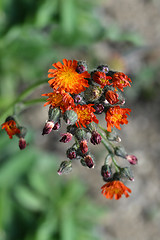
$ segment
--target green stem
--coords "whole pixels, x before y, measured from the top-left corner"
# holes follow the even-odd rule
[[[107,142],[105,141],[107,140],[103,134],[99,131],[98,131],[102,138],[101,142],[102,142],[105,147],[110,154],[113,155],[113,152],[111,148]]]
[[[108,131],[104,128],[99,124],[98,123],[98,127],[106,134],[107,132]],[[113,149],[116,147],[106,138],[104,139],[110,144]]]
[[[117,173],[118,171],[119,173],[120,168],[115,159],[113,155],[111,156],[112,160],[112,161],[114,165]]]
[[[32,93],[34,89],[43,84],[46,84],[47,82],[46,78],[45,80],[40,81],[35,83],[22,92],[15,100],[11,103],[1,115],[0,118],[0,122],[4,119],[9,115],[11,111],[17,103],[19,103],[23,101],[26,97]]]

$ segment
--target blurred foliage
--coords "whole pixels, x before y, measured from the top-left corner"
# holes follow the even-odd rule
[[[43,78],[49,66],[55,61],[68,56],[64,56],[64,50],[69,52],[73,49],[85,48],[85,51],[88,51],[91,45],[98,41],[107,39],[111,41],[128,41],[134,44],[139,44],[140,40],[138,35],[131,33],[126,33],[121,31],[116,24],[108,24],[104,23],[100,16],[101,15],[100,8],[101,1],[93,0],[39,0],[35,1],[31,0],[1,0],[0,5],[0,79],[0,99],[1,105],[0,109],[4,110],[14,99],[18,91],[22,91],[26,86],[26,85]]]
[[[67,240],[100,239],[96,237],[96,226],[98,219],[102,213],[102,209],[94,205],[91,199],[86,196],[86,187],[77,178],[73,177],[70,179],[58,176],[56,172],[56,167],[57,157],[52,154],[47,154],[32,147],[32,142],[25,150],[21,151],[18,150],[17,139],[13,138],[12,142],[7,138],[6,133],[1,132],[0,145],[1,152],[0,161],[0,240],[15,240],[19,239],[24,240]]]

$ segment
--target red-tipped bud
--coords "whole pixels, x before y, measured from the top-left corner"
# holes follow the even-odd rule
[[[68,132],[64,134],[61,134],[62,138],[58,141],[65,143],[67,143],[71,141],[72,139],[72,134]]]
[[[56,122],[52,130],[59,130],[59,129],[61,126],[60,121],[59,121],[57,122]]]
[[[87,140],[82,140],[80,143],[80,149],[83,154],[85,154],[89,151],[88,150]]]
[[[52,130],[54,126],[54,122],[52,121],[47,121],[45,124],[44,128],[43,129],[42,135],[49,134]]]
[[[20,138],[19,141],[19,146],[20,150],[21,150],[25,149],[27,144],[26,143],[25,139],[24,138]]]
[[[110,166],[108,165],[103,165],[101,169],[101,174],[103,178],[104,181],[107,181],[110,177],[111,179],[112,173],[112,171]]]
[[[88,167],[89,168],[94,168],[94,164],[95,166],[93,159],[90,155],[86,155],[88,156],[85,156],[84,160],[86,164]]]
[[[78,65],[76,69],[76,72],[80,74],[86,71],[86,69],[84,65]]]
[[[134,165],[137,164],[138,160],[136,156],[132,155],[127,155],[126,158],[130,164]]]
[[[77,151],[72,151],[68,153],[67,157],[70,159],[75,159],[77,157],[76,152]]]
[[[118,100],[119,95],[114,91],[108,90],[105,95],[106,100],[112,105],[113,105],[119,102],[119,98]]]
[[[102,104],[98,104],[94,106],[95,109],[97,114],[101,114],[104,110],[104,106]]]
[[[96,131],[94,131],[93,130],[92,135],[90,139],[91,143],[95,145],[98,144],[100,144],[102,139],[101,135]]]

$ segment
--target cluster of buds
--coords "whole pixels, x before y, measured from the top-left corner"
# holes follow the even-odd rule
[[[2,129],[5,129],[10,139],[12,139],[12,138],[14,135],[19,138],[19,146],[20,150],[21,150],[25,149],[27,145],[25,140],[26,132],[27,134],[27,129],[23,126],[19,126],[14,118],[15,117],[9,116],[8,116],[5,121],[2,125]]]
[[[82,165],[89,168],[94,168],[95,164],[95,159],[89,148],[89,140],[93,145],[97,145],[103,143],[108,153],[101,170],[101,174],[106,184],[102,186],[102,194],[111,199],[114,197],[118,200],[123,194],[128,197],[131,190],[124,185],[122,181],[128,180],[133,181],[132,173],[129,167],[120,167],[117,162],[117,158],[119,157],[123,158],[133,165],[137,163],[137,158],[133,155],[128,155],[125,151],[123,147],[118,145],[121,141],[116,130],[112,128],[121,129],[120,124],[128,124],[127,115],[129,115],[131,110],[128,108],[124,108],[125,100],[123,93],[125,87],[130,86],[131,80],[128,76],[121,72],[111,71],[107,65],[102,65],[90,72],[87,71],[87,66],[85,62],[81,61],[63,59],[63,64],[59,62],[53,64],[54,69],[49,69],[49,73],[48,77],[52,79],[48,81],[53,91],[42,95],[48,97],[44,106],[49,105],[48,118],[41,135],[48,134],[54,130],[59,130],[61,126],[61,119],[63,119],[67,125],[66,129],[66,133],[62,134],[60,142],[67,143],[71,141],[74,137],[74,143],[66,152],[68,160],[62,162],[58,171],[59,175],[70,172],[72,169],[72,163],[75,159],[79,160]],[[100,115],[101,114],[105,114],[105,119],[107,124],[106,128],[100,126],[96,115]]]

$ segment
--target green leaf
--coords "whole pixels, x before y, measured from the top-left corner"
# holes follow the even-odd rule
[[[18,202],[24,207],[30,210],[35,211],[41,211],[45,209],[45,204],[40,196],[40,195],[37,194],[28,188],[24,186],[20,185],[15,188],[14,194]]]

